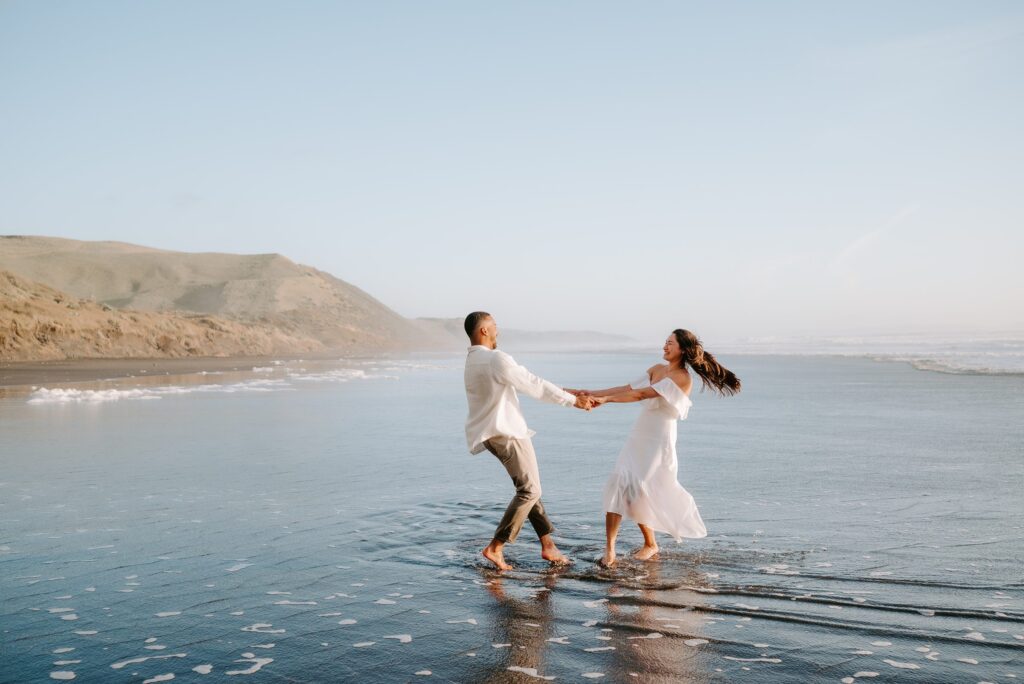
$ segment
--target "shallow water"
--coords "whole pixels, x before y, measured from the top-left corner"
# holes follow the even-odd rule
[[[589,414],[523,400],[541,463],[545,497],[562,548],[577,560],[569,570],[549,570],[527,531],[507,553],[517,568],[501,577],[485,567],[479,556],[512,491],[493,457],[467,455],[461,432],[465,408],[459,357],[355,363],[291,363],[250,373],[128,380],[75,386],[76,392],[8,392],[0,398],[0,599],[0,681],[165,681],[231,677],[264,681],[532,681],[536,677],[564,680],[809,682],[814,681],[1008,682],[1024,677],[1024,377],[939,374],[863,359],[738,356],[725,360],[745,381],[742,395],[726,400],[695,392],[690,418],[679,427],[680,479],[695,497],[709,530],[708,538],[677,545],[664,537],[660,560],[603,571],[594,566],[602,545],[601,488],[638,407],[609,405]],[[658,359],[625,354],[519,355],[537,373],[568,386],[620,384]],[[641,540],[635,528],[626,527],[619,551]]]

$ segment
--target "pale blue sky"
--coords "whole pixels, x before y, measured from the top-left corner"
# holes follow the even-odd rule
[[[772,335],[1024,330],[1024,4],[1017,2],[395,2],[0,2],[0,233],[120,240],[185,251],[278,252],[347,279],[407,316],[459,316],[474,308],[490,309],[506,327],[600,330],[660,341],[673,326],[690,327],[709,340]]]

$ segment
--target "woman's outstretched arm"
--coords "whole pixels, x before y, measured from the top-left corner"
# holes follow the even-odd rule
[[[658,396],[657,391],[650,387],[646,387],[641,389],[633,389],[626,385],[621,391],[601,396],[595,395],[595,406],[607,403],[627,403],[640,401]]]
[[[632,388],[628,385],[621,386],[598,390],[573,389],[565,388],[565,391],[577,396],[582,395],[597,397],[602,397],[626,391]]]

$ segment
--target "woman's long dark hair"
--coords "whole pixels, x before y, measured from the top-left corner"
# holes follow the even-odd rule
[[[677,329],[672,332],[682,352],[681,364],[688,364],[701,377],[703,385],[702,389],[710,386],[719,393],[726,396],[734,395],[741,390],[741,382],[733,373],[718,363],[714,356],[703,348],[702,344],[695,334],[683,329]]]

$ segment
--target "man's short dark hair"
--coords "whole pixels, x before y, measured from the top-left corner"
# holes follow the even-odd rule
[[[465,318],[464,327],[466,333],[471,339],[482,321],[482,320],[491,316],[489,313],[481,311],[476,311],[471,313]]]

